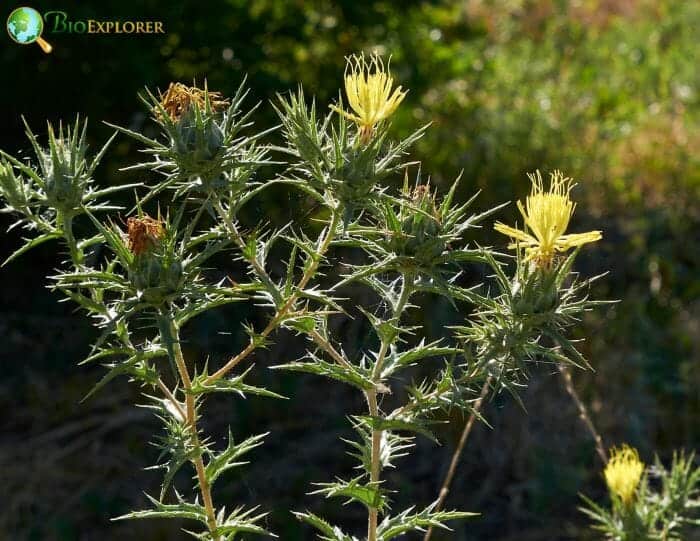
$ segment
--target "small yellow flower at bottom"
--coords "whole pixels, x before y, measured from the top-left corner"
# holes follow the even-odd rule
[[[517,206],[525,221],[525,230],[520,230],[498,222],[494,226],[495,230],[516,240],[508,247],[512,249],[522,247],[526,249],[526,260],[533,261],[542,268],[550,267],[556,253],[565,251],[584,244],[597,241],[602,238],[602,231],[596,231],[574,234],[565,234],[576,205],[569,197],[570,192],[573,187],[571,179],[566,177],[559,171],[554,171],[550,176],[550,186],[546,192],[540,171],[528,175],[532,183],[532,189],[524,205],[519,200]]]
[[[612,449],[611,453],[611,457],[604,471],[606,483],[610,492],[618,496],[625,506],[629,506],[633,500],[645,468],[644,464],[640,459],[637,451],[627,445],[623,445],[621,449]]]
[[[408,91],[402,91],[401,85],[393,90],[393,79],[388,68],[377,54],[373,54],[368,62],[363,55],[348,57],[345,76],[345,90],[348,102],[353,112],[349,112],[337,106],[330,107],[355,123],[359,127],[360,139],[365,144],[370,140],[375,126],[392,115],[404,98]]]

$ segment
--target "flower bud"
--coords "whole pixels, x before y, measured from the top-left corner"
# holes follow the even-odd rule
[[[157,109],[156,116],[161,118],[164,110],[174,124],[174,128],[168,128],[172,143],[172,157],[181,176],[188,179],[198,176],[207,191],[213,188],[213,184],[223,182],[224,162],[226,155],[225,135],[221,125],[216,120],[216,114],[228,106],[230,102],[223,98],[220,93],[187,86],[180,83],[171,83],[165,94],[161,95],[160,106],[162,110]]]
[[[377,181],[377,176],[375,158],[374,154],[370,151],[365,149],[349,149],[341,166],[336,173],[339,182],[337,195],[345,204],[351,207],[356,206],[362,207]]]
[[[434,193],[432,194],[428,185],[418,185],[410,193],[410,202],[402,208],[399,218],[401,222],[401,234],[392,234],[390,240],[391,250],[400,255],[417,259],[420,264],[429,265],[444,252],[447,246],[445,241],[441,236],[442,230],[440,213],[435,201]]]
[[[4,161],[0,161],[0,195],[5,198],[10,207],[14,209],[20,209],[28,206],[28,200],[24,188],[23,182],[21,178],[16,176],[12,166],[8,163]]]
[[[53,207],[64,212],[69,213],[80,207],[89,179],[86,174],[86,168],[85,153],[86,147],[82,138],[77,143],[70,136],[70,129],[67,137],[63,138],[63,132],[59,129],[59,136],[55,137],[53,128],[49,125],[49,148],[42,151],[39,157],[44,178],[44,185],[48,202]]]
[[[175,142],[175,148],[178,158],[178,162],[183,173],[190,174],[196,173],[206,175],[208,163],[216,158],[224,149],[224,133],[216,122],[206,120],[199,125],[196,121],[194,114],[191,110],[180,119],[177,126],[178,136]]]
[[[130,272],[130,279],[133,285],[142,294],[144,301],[157,305],[161,304],[176,293],[182,285],[183,271],[181,262],[170,244],[166,242],[166,232],[163,222],[147,216],[136,218],[130,218],[127,223],[129,248],[134,255],[133,263]]]
[[[548,313],[556,309],[559,303],[559,293],[553,275],[546,269],[537,268],[531,268],[531,273],[522,277],[522,280],[515,281],[512,292],[513,305],[513,311],[515,315],[532,315]],[[530,265],[524,262],[521,264]]]

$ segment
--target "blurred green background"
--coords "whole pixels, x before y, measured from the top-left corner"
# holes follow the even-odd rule
[[[593,292],[595,298],[622,299],[618,305],[589,314],[576,333],[596,372],[575,373],[576,383],[608,445],[628,442],[637,446],[648,463],[656,452],[667,461],[675,448],[697,449],[700,438],[700,109],[698,57],[700,2],[667,0],[489,1],[440,2],[231,0],[104,2],[34,2],[37,10],[62,9],[73,19],[162,19],[166,36],[49,35],[55,51],[48,57],[36,46],[18,46],[6,37],[0,46],[3,72],[0,149],[28,152],[20,114],[39,132],[46,120],[72,119],[77,112],[90,117],[93,149],[110,135],[102,119],[139,129],[151,129],[136,94],[145,86],[164,89],[170,81],[208,80],[209,88],[231,94],[246,73],[253,101],[263,101],[255,122],[261,129],[277,122],[268,101],[302,83],[323,109],[338,96],[346,55],[363,50],[389,55],[396,80],[411,91],[394,119],[397,137],[429,121],[433,124],[413,155],[442,190],[463,170],[462,199],[481,189],[480,209],[527,194],[526,171],[560,168],[580,182],[574,194],[579,203],[572,231],[603,229],[605,240],[585,250],[576,265],[585,276],[610,271]],[[87,402],[79,402],[103,370],[75,364],[86,355],[94,332],[84,317],[46,288],[46,277],[63,259],[53,246],[45,245],[0,271],[0,360],[3,376],[0,382],[0,540],[185,540],[177,525],[165,522],[111,523],[109,518],[146,504],[141,491],[156,492],[160,474],[142,469],[154,463],[157,452],[147,443],[158,427],[146,411],[133,407],[139,392],[121,379]],[[477,425],[449,497],[449,506],[483,513],[437,539],[506,541],[595,539],[577,508],[580,492],[603,499],[604,488],[592,444],[552,367],[536,367],[523,397],[527,412],[504,395],[489,403],[485,411],[493,429]],[[312,481],[327,481],[353,465],[338,437],[349,435],[344,413],[363,404],[351,390],[311,377],[271,374],[264,367],[302,353],[301,339],[279,332],[275,347],[256,356],[255,379],[293,398],[284,404],[264,399],[214,401],[206,412],[206,429],[221,436],[229,423],[237,435],[272,430],[266,445],[216,495],[220,501],[259,504],[271,513],[267,524],[285,541],[309,540],[314,536],[287,512],[307,508],[359,531],[364,521],[363,509],[330,505],[308,494]],[[397,509],[433,500],[463,421],[456,415],[442,430],[442,448],[424,440],[390,477]],[[264,321],[248,307],[236,306],[201,318],[187,329],[190,353],[219,362],[243,344],[240,321]],[[133,180],[117,170],[139,158],[135,144],[120,136],[102,165],[98,181],[107,184]],[[266,215],[284,223],[302,203],[289,194],[274,193],[250,205],[250,221]],[[458,319],[442,301],[424,299],[422,318],[434,335]],[[5,257],[19,245],[18,232],[0,236],[0,256]],[[505,240],[484,229],[476,241],[503,244]],[[349,324],[340,328],[348,342],[357,338],[358,329]],[[506,222],[517,218],[513,204],[498,216]],[[3,232],[12,221],[2,215]]]

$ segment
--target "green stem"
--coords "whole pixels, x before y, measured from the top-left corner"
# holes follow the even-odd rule
[[[73,217],[69,215],[62,215],[61,219],[62,225],[62,231],[70,253],[71,259],[75,267],[79,266],[83,263],[84,257],[83,251],[79,248],[73,232]]]
[[[379,488],[381,470],[380,459],[382,431],[377,430],[373,430],[372,434],[371,451],[371,462],[370,481],[375,489]],[[367,537],[368,541],[376,541],[377,537],[378,517],[378,509],[370,506],[368,518],[368,532]],[[376,390],[370,390],[366,394],[370,416],[375,418],[379,415]]]

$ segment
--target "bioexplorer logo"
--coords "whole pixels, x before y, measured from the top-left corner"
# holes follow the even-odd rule
[[[50,53],[53,47],[45,40],[41,37],[44,27],[44,22],[39,12],[30,7],[19,7],[11,12],[7,20],[6,26],[9,36],[17,43],[24,45],[33,43],[37,43],[45,53]]]
[[[163,21],[145,20],[107,20],[85,19],[71,19],[66,11],[48,11],[41,15],[36,9],[29,7],[19,7],[12,11],[7,20],[7,31],[12,40],[23,45],[37,43],[45,53],[50,53],[53,48],[42,36],[42,34],[128,34],[165,34]]]

